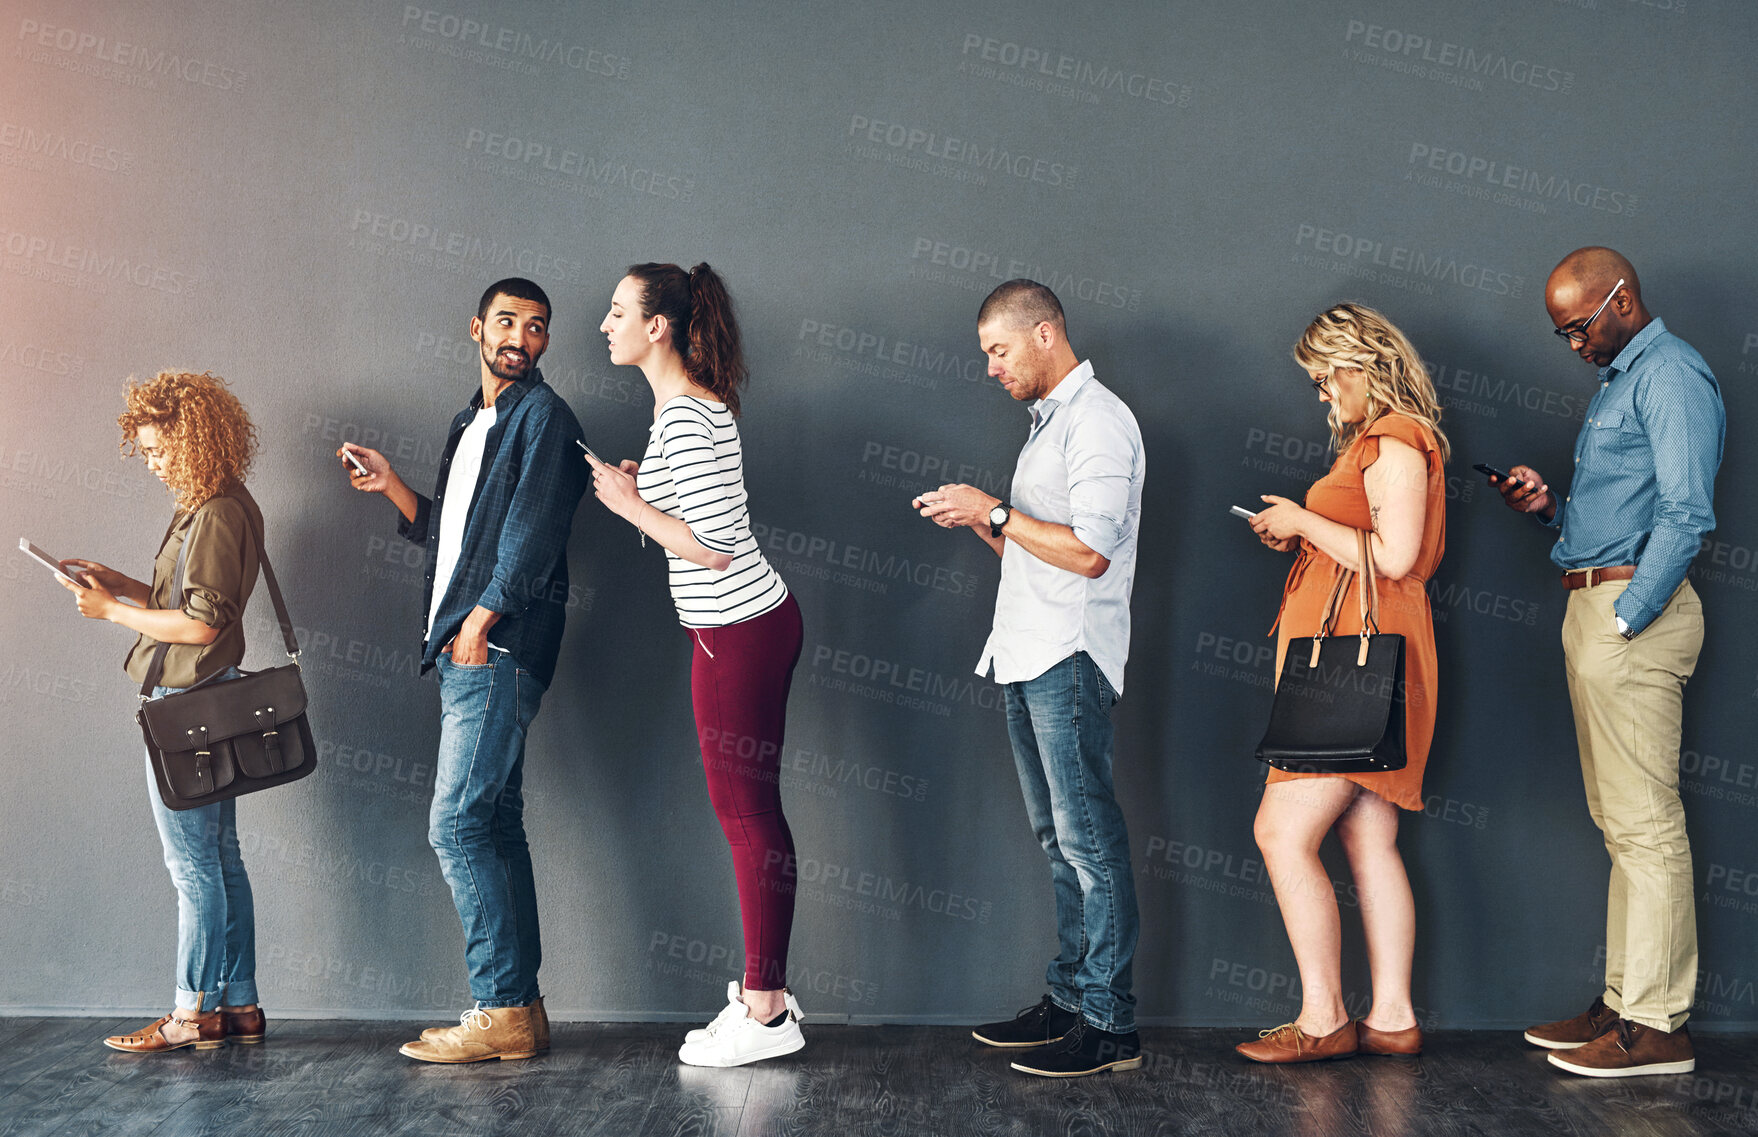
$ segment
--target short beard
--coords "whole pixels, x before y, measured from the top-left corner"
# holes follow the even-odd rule
[[[489,356],[488,347],[484,344],[481,349],[481,355],[484,363],[497,378],[511,382],[515,382],[526,378],[536,365],[537,361],[535,357],[527,355],[528,362],[524,369],[516,371],[504,367],[498,363],[498,354],[494,357]]]

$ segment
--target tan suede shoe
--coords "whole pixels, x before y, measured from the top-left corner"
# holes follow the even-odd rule
[[[108,1037],[104,1041],[105,1045],[115,1050],[132,1053],[160,1053],[190,1047],[200,1050],[220,1048],[225,1044],[223,1019],[219,1011],[203,1012],[177,1009],[135,1033]],[[180,1027],[194,1027],[196,1032],[193,1036],[175,1041],[165,1035],[163,1028],[173,1023]]]
[[[1358,1041],[1355,1022],[1351,1020],[1324,1037],[1309,1036],[1293,1022],[1261,1033],[1258,1041],[1240,1044],[1234,1049],[1242,1056],[1257,1062],[1273,1064],[1297,1063],[1350,1057],[1358,1053]]]
[[[532,1013],[534,1044],[538,1051],[547,1051],[550,1046],[550,1026],[541,995],[529,1007]]]
[[[408,1057],[433,1063],[466,1063],[494,1059],[522,1059],[532,1057],[539,1052],[534,1032],[534,1016],[531,1007],[485,1008],[478,1006],[462,1015],[458,1026],[402,1046],[399,1052]]]
[[[533,1033],[536,1049],[541,1052],[550,1049],[550,1033],[549,1022],[541,996],[529,1005],[533,1015]],[[432,1039],[456,1029],[455,1027],[433,1027],[424,1029],[420,1037],[423,1041]]]

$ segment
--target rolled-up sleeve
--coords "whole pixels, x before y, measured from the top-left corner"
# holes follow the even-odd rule
[[[1635,400],[1648,436],[1654,464],[1656,497],[1652,528],[1632,582],[1614,604],[1617,612],[1634,631],[1640,632],[1658,615],[1683,580],[1705,534],[1714,529],[1713,489],[1723,450],[1725,414],[1714,380],[1683,365],[1671,364],[1647,376]]]
[[[245,547],[254,540],[245,508],[237,499],[222,497],[213,500],[197,512],[185,539],[182,613],[212,628],[223,629],[238,620],[241,614],[239,598],[244,592]]]
[[[1102,404],[1079,417],[1068,432],[1065,454],[1067,464],[1071,527],[1077,539],[1101,556],[1110,559],[1126,539],[1132,478],[1139,462],[1138,444],[1129,424]]]

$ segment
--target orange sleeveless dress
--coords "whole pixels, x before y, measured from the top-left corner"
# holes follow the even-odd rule
[[[1410,573],[1399,581],[1378,580],[1379,631],[1405,636],[1407,765],[1401,770],[1378,773],[1300,774],[1269,768],[1267,784],[1316,777],[1345,777],[1404,810],[1423,809],[1422,779],[1434,732],[1436,712],[1437,662],[1433,623],[1426,586],[1443,556],[1445,540],[1445,481],[1439,446],[1430,430],[1407,416],[1387,413],[1367,428],[1335,462],[1329,473],[1311,486],[1304,506],[1322,516],[1357,529],[1371,529],[1371,518],[1364,486],[1364,470],[1379,458],[1380,437],[1393,437],[1422,453],[1427,463],[1427,508],[1420,550]],[[1278,676],[1290,638],[1314,636],[1320,629],[1330,591],[1341,568],[1333,559],[1304,541],[1285,587],[1280,617],[1276,667]],[[1356,635],[1362,629],[1354,586],[1350,587],[1333,634]]]

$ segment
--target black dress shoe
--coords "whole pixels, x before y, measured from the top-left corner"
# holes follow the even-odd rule
[[[1065,1010],[1055,1004],[1049,995],[1044,995],[1037,1005],[1021,1011],[1012,1019],[980,1026],[972,1031],[972,1037],[987,1045],[1000,1048],[1018,1048],[1041,1047],[1058,1042],[1081,1021],[1077,1013]]]
[[[1142,1065],[1138,1032],[1118,1033],[1107,1032],[1081,1021],[1057,1044],[1011,1063],[1012,1068],[1023,1073],[1056,1078],[1081,1077],[1109,1070],[1134,1070]]]

